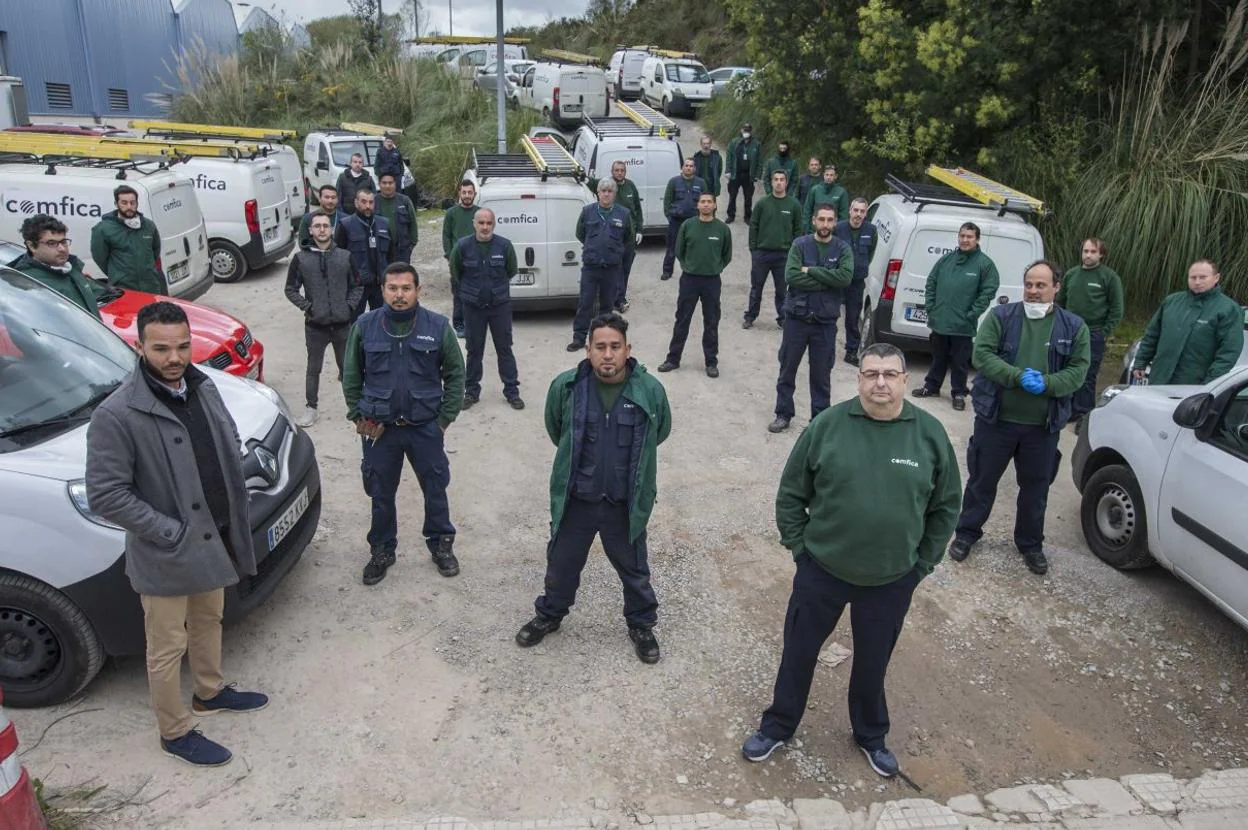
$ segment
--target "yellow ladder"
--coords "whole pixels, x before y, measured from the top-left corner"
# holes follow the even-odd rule
[[[442,45],[468,45],[496,43],[497,37],[481,36],[426,36],[412,39],[408,42],[419,44]],[[503,43],[511,45],[524,45],[531,42],[529,38],[503,37]]]
[[[540,172],[550,174],[579,176],[582,168],[563,146],[548,136],[531,137],[526,135],[521,137],[522,148]]]
[[[396,128],[362,122],[342,122],[340,125],[342,129],[367,135],[382,136],[387,134],[394,135],[402,135],[404,130]]]
[[[296,131],[276,128],[258,128],[151,120],[131,120],[128,125],[131,129],[142,130],[151,135],[189,135],[209,137],[238,138],[247,138],[268,141],[279,141],[296,137]]]
[[[617,102],[617,108],[635,123],[642,127],[654,131],[658,136],[679,135],[679,126],[671,119],[642,102],[622,102]]]
[[[669,50],[651,46],[647,51],[651,54],[657,56],[675,59],[688,59],[697,60],[699,56],[695,53],[676,50]]]
[[[236,158],[246,154],[242,150],[253,145],[223,145],[203,143],[187,143],[139,138],[127,138],[0,132],[0,151],[28,153],[44,156],[72,156],[119,159],[166,159],[191,156]]]
[[[1030,212],[1044,215],[1047,211],[1044,202],[1036,198],[964,168],[943,168],[936,165],[930,165],[926,172],[931,177],[986,205],[1005,210],[1017,210],[1030,208]]]
[[[558,49],[548,49],[539,53],[539,58],[557,62],[580,65],[589,65],[594,66],[602,64],[602,61],[595,56]]]

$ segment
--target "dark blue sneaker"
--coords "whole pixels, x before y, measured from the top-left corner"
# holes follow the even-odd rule
[[[863,752],[873,770],[882,777],[890,778],[896,776],[899,771],[899,765],[894,753],[883,747],[873,750],[863,747],[859,747]]]
[[[197,696],[192,697],[192,710],[194,714],[201,716],[211,715],[219,712],[253,712],[265,708],[270,701],[266,695],[255,692],[240,692],[235,689],[235,684],[227,684],[212,698],[204,701]]]
[[[167,754],[194,766],[206,767],[227,765],[232,759],[232,753],[224,747],[208,739],[199,730],[192,730],[181,737],[173,740],[160,739],[162,750]]]
[[[757,731],[744,742],[741,750],[744,757],[751,762],[760,762],[766,760],[778,748],[784,745],[785,741],[769,738],[760,731]]]

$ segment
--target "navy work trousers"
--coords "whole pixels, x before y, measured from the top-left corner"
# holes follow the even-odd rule
[[[456,281],[451,281],[451,288],[453,305],[452,314],[452,326],[457,332],[465,328],[463,305],[459,289],[459,283]]]
[[[1014,464],[1018,486],[1014,535],[1014,542],[1020,552],[1042,550],[1044,522],[1049,488],[1056,474],[1060,459],[1058,448],[1059,433],[1049,431],[1046,426],[1018,424],[1000,421],[994,424],[977,417],[967,452],[968,477],[955,537],[973,544],[982,537],[982,529],[994,505],[998,484],[1011,460]]]
[[[512,305],[508,303],[483,307],[465,303],[463,310],[466,331],[465,342],[467,355],[466,364],[465,395],[479,397],[483,372],[483,356],[487,331],[491,336],[496,354],[499,375],[503,385],[505,398],[511,400],[519,395],[518,370],[513,348]]]
[[[779,355],[780,369],[776,387],[777,391],[775,415],[791,420],[795,415],[794,396],[797,372],[804,353],[808,354],[811,407],[811,419],[830,406],[831,372],[835,363],[837,322],[835,318],[829,322],[808,322],[789,316],[784,320]]]
[[[754,321],[760,313],[762,297],[769,273],[774,286],[774,303],[778,325],[782,324],[784,316],[783,307],[786,294],[785,269],[787,258],[787,251],[754,250],[751,255],[750,288],[748,306],[743,318],[750,322]]]
[[[759,731],[774,740],[787,740],[793,736],[805,712],[819,653],[836,626],[846,605],[850,605],[853,653],[848,690],[849,717],[854,739],[859,746],[872,750],[884,748],[890,725],[884,685],[887,668],[910,606],[912,595],[921,577],[917,568],[891,583],[879,586],[856,586],[831,575],[804,552],[799,556],[785,621],[781,663],[777,674],[772,704],[763,714]]]
[[[627,300],[627,291],[628,283],[636,254],[636,247],[631,247],[625,250],[624,258],[620,267],[617,278],[617,289],[615,301],[613,305],[614,308],[620,308]]]
[[[634,542],[629,540],[629,510],[627,504],[613,504],[607,501],[591,502],[569,497],[561,521],[548,546],[544,593],[534,602],[537,614],[554,619],[563,619],[573,604],[595,535],[600,537],[605,554],[621,580],[624,600],[623,613],[629,627],[652,628],[657,620],[658,602],[651,583],[645,532]]]
[[[860,320],[862,312],[865,280],[854,279],[843,291],[845,330],[845,354],[852,354],[856,353],[860,344]]]
[[[396,496],[405,457],[415,472],[423,494],[424,508],[423,536],[431,553],[436,549],[438,537],[455,535],[456,531],[450,519],[447,491],[450,481],[449,462],[445,454],[442,430],[434,420],[425,424],[401,426],[387,425],[380,438],[374,443],[362,438],[363,454],[361,466],[365,493],[372,498],[372,522],[367,538],[370,548],[394,552],[397,547],[397,525]]]
[[[718,342],[718,326],[721,314],[721,280],[719,276],[705,276],[683,273],[680,278],[674,329],[666,361],[679,366],[695,309],[700,301],[702,306],[703,332],[702,342],[706,367],[717,366]]]
[[[1090,345],[1091,361],[1084,383],[1072,396],[1072,419],[1085,415],[1095,407],[1096,397],[1097,379],[1104,356],[1106,340],[1103,330],[1090,330]]]
[[[933,392],[939,392],[947,371],[950,377],[951,394],[956,397],[969,395],[967,380],[970,367],[973,345],[973,337],[967,336],[938,334],[933,332],[929,338],[931,348],[932,362],[924,381],[924,387]]]
[[[680,227],[689,217],[670,217],[666,234],[666,249],[662,267],[662,274],[668,276],[673,273],[676,257],[676,243]]]
[[[747,172],[738,174],[728,180],[729,203],[727,209],[727,221],[732,222],[736,215],[736,203],[738,191],[741,191],[743,202],[743,213],[744,221],[749,222],[752,212],[753,197],[755,186],[754,181]]]
[[[318,326],[305,323],[305,342],[307,353],[307,366],[305,380],[305,402],[307,407],[314,409],[318,407],[319,397],[319,384],[326,348],[332,346],[340,381],[343,369],[346,344],[350,329],[350,324]]]
[[[588,330],[596,309],[598,314],[606,313],[614,309],[618,293],[618,282],[620,266],[583,266],[581,272],[578,304],[573,323],[573,342],[583,343],[587,340]]]

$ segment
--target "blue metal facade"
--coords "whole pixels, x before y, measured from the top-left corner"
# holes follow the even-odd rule
[[[200,44],[211,53],[222,55],[232,55],[237,53],[239,44],[239,34],[230,0],[175,0],[174,5],[179,49],[183,52],[194,51]]]

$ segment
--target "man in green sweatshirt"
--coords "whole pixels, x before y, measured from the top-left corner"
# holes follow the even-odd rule
[[[971,392],[976,418],[967,453],[968,480],[954,539],[949,548],[950,559],[961,562],[968,556],[992,510],[999,481],[1012,459],[1019,482],[1013,541],[1032,573],[1043,575],[1048,571],[1048,560],[1043,550],[1045,514],[1049,487],[1056,474],[1061,455],[1058,449],[1059,434],[1072,415],[1072,397],[1083,383],[1090,364],[1089,331],[1080,317],[1053,304],[1058,288],[1056,267],[1043,259],[1028,267],[1024,274],[1024,302],[993,306],[974,339],[973,363],[978,372]]]
[[[772,278],[777,325],[783,325],[783,307],[785,299],[785,263],[793,240],[802,234],[802,207],[788,192],[788,182],[783,171],[778,170],[772,173],[769,194],[758,202],[749,220],[749,249],[751,253],[751,266],[749,299],[742,326],[745,330],[751,328],[760,311],[763,291],[769,274]]]
[[[1107,340],[1124,315],[1124,295],[1122,281],[1116,272],[1103,264],[1107,251],[1106,243],[1096,238],[1089,238],[1083,242],[1081,250],[1081,266],[1069,269],[1063,278],[1055,300],[1057,304],[1081,317],[1089,327],[1091,363],[1084,385],[1076,392],[1073,401],[1072,421],[1077,422],[1095,407],[1096,384]]]
[[[66,238],[67,228],[61,221],[50,215],[36,214],[23,221],[20,231],[27,250],[26,254],[11,264],[12,268],[56,291],[97,318],[101,318],[96,295],[90,279],[84,275],[82,260],[70,254],[70,240]]]
[[[924,304],[932,358],[931,366],[922,386],[913,390],[911,395],[922,398],[938,396],[947,370],[950,375],[952,406],[955,410],[964,410],[973,339],[979,319],[995,296],[1000,283],[996,264],[979,248],[980,228],[972,222],[965,222],[958,231],[958,248],[943,255],[933,267],[926,282]]]
[[[827,163],[822,172],[822,182],[811,187],[803,203],[804,215],[804,227],[807,232],[813,232],[813,219],[817,208],[822,205],[831,205],[835,208],[838,219],[848,218],[850,208],[850,197],[847,191],[837,183],[838,173],[835,165]]]
[[[796,178],[797,163],[790,153],[790,146],[788,141],[779,141],[777,148],[777,153],[766,162],[763,177],[764,190],[768,196],[772,191],[772,177],[774,173],[779,171],[785,173],[787,183],[793,183]]]
[[[478,206],[474,204],[476,195],[475,185],[471,180],[465,179],[460,182],[458,190],[458,201],[445,211],[442,232],[442,245],[445,259],[449,262],[451,252],[458,240],[475,234],[474,219]],[[456,335],[461,339],[465,337],[466,330],[464,323],[462,302],[455,285],[452,283],[453,306],[452,323]]]
[[[784,628],[783,651],[770,707],[763,714],[759,730],[743,744],[742,753],[749,761],[763,761],[793,736],[804,714],[819,653],[849,604],[851,608],[853,660],[848,693],[853,738],[875,772],[889,778],[900,772],[897,759],[885,746],[890,724],[884,689],[885,674],[908,611],[914,589],[938,564],[957,517],[960,482],[958,463],[947,433],[936,418],[905,401],[905,358],[895,346],[878,343],[862,351],[857,397],[827,409],[808,426],[795,444],[781,477],[776,498],[776,519],[781,541],[797,562]]]
[[[1240,306],[1224,294],[1219,286],[1220,276],[1217,265],[1212,260],[1202,259],[1189,266],[1187,291],[1177,292],[1166,297],[1149,322],[1135,359],[1134,377],[1141,381],[1147,373],[1150,384],[1205,384],[1230,371],[1237,363],[1243,348],[1244,313]]]
[[[161,295],[168,294],[167,282],[158,265],[160,259],[161,243],[159,231],[154,222],[138,211],[138,192],[126,183],[114,189],[116,210],[105,214],[92,230],[90,245],[91,257],[97,267],[103,271],[111,285]]]
[[[718,378],[718,327],[721,311],[721,274],[730,262],[732,255],[732,238],[730,228],[714,216],[716,201],[713,195],[702,192],[697,201],[698,216],[684,221],[677,234],[675,252],[682,268],[673,334],[666,359],[658,368],[658,372],[669,372],[678,369],[694,312],[700,300],[702,306],[703,330],[702,342],[707,377]]]

